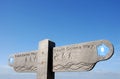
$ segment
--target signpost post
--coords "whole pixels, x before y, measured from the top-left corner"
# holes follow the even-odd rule
[[[89,42],[77,44],[70,45],[58,47],[55,47],[55,43],[51,41],[46,39],[47,40],[44,40],[39,43],[39,47],[38,50],[29,52],[22,53],[11,55],[9,58],[9,65],[13,67],[16,72],[33,72],[37,73],[37,79],[54,79],[54,72],[58,72],[60,71],[64,72],[73,71],[88,71],[92,70],[96,63],[102,60],[106,60],[110,58],[113,54],[114,51],[113,46],[109,41],[105,40],[101,40]]]

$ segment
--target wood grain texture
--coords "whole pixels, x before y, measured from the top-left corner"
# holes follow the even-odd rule
[[[52,53],[53,48],[55,45],[55,43],[51,41],[47,40],[44,40],[40,42],[39,45],[39,50],[37,54],[37,79],[54,79],[54,72],[52,70],[53,66],[52,68],[53,60],[52,62],[53,58],[52,60],[53,56],[52,58],[53,54],[53,51]]]
[[[109,41],[105,40],[98,40],[100,41],[95,41],[83,43],[70,45],[66,46],[56,47],[53,49],[53,71],[55,72],[64,71],[68,72],[69,71],[88,71],[92,69],[98,61],[109,59],[112,56],[113,52],[113,47],[111,43]],[[103,57],[104,56],[99,56],[98,54],[97,47],[102,44],[103,44],[104,44],[110,48],[110,49],[107,55]]]
[[[101,40],[89,42],[77,44],[70,45],[58,47],[54,47],[55,45],[55,43],[51,41],[47,40],[44,40],[39,43],[39,49],[35,51],[27,52],[16,54],[12,56],[14,59],[14,63],[12,65],[10,64],[14,69],[17,72],[36,72],[37,74],[37,79],[54,79],[54,72],[64,71],[68,72],[69,71],[88,71],[92,69],[95,65],[96,63],[100,61],[109,59],[113,54],[114,53],[114,49],[112,44],[109,41],[105,40]],[[108,53],[104,56],[100,56],[98,53],[97,47],[98,47],[103,44],[106,45],[109,49]]]
[[[37,59],[36,55],[38,51],[30,51],[32,52],[27,52],[16,54],[14,56],[14,62],[13,66],[15,71],[18,72],[36,72],[37,70]]]

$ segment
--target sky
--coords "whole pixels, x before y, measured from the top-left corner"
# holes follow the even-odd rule
[[[97,63],[94,69],[88,72],[56,72],[56,74],[55,79],[63,79],[67,78],[72,79],[107,79],[105,78],[112,79],[120,79],[120,34],[120,1],[118,0],[0,0],[0,79],[31,79],[35,79],[37,74],[33,73],[19,73],[15,72],[12,68],[8,66],[8,61],[9,55],[16,53],[21,52],[36,50],[38,49],[38,42],[45,39],[50,39],[50,40],[55,42],[57,47],[58,46],[62,46],[66,45],[79,43],[92,41],[97,40],[106,39],[110,41],[114,46],[114,54],[111,59]]]

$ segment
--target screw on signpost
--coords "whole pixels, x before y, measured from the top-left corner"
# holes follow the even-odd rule
[[[92,70],[96,63],[102,60],[106,60],[110,58],[113,54],[114,48],[113,50],[113,46],[109,41],[105,40],[101,40],[89,42],[77,44],[70,45],[58,47],[55,47],[55,43],[49,40],[44,40],[39,43],[39,49],[35,51],[27,52],[11,55],[9,58],[9,65],[13,67],[16,72],[33,72],[37,73],[37,79],[54,79],[54,72],[58,72],[60,71],[64,72],[69,71],[88,71]]]

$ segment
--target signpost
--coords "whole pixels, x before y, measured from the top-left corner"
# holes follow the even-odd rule
[[[46,39],[47,40],[44,40],[39,43],[39,47],[38,50],[29,52],[22,53],[11,55],[9,59],[9,65],[13,67],[16,72],[33,72],[37,73],[37,79],[54,79],[54,72],[65,71],[65,72],[72,71],[88,71],[92,70],[96,63],[102,60],[106,60],[110,58],[113,54],[114,51],[113,46],[109,41],[105,40],[101,40],[89,42],[77,44],[70,45],[58,47],[55,47],[55,43],[51,41]]]

